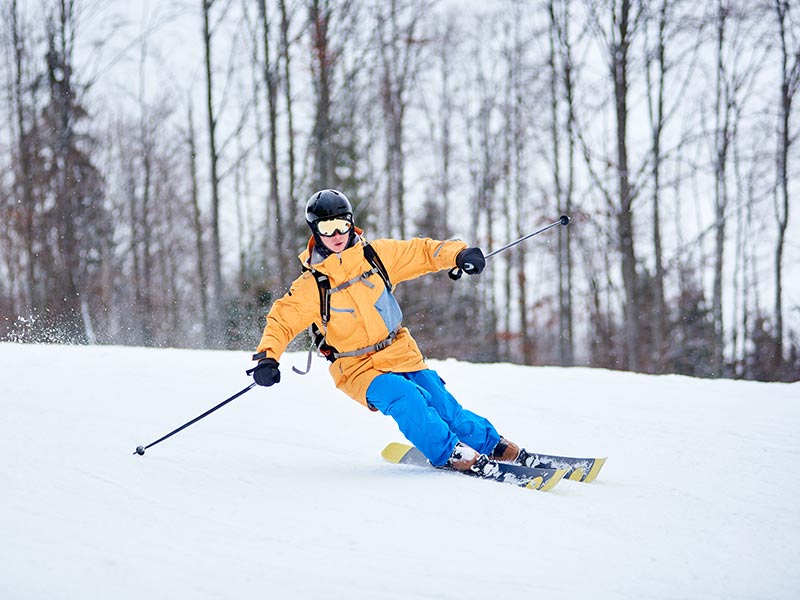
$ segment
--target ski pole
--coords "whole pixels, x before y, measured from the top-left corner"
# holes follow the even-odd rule
[[[220,408],[239,397],[257,385],[254,381],[247,387],[243,389],[224,401],[195,418],[155,441],[145,446],[138,446],[133,454],[141,456],[145,454],[145,450],[165,440],[209,415]]]
[[[487,259],[495,255],[521,243],[532,237],[537,235],[557,226],[567,226],[570,222],[570,218],[566,215],[562,215],[559,220],[538,230],[528,234],[502,247],[487,254],[484,258]],[[463,273],[461,269],[456,266],[447,273],[452,280],[456,280],[460,279]]]

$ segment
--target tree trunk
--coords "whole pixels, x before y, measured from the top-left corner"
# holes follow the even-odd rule
[[[562,3],[563,21],[557,14],[554,1],[550,0],[547,5],[550,20],[549,37],[549,64],[551,72],[550,84],[551,104],[551,135],[553,146],[553,175],[556,206],[559,213],[568,215],[571,211],[571,201],[574,160],[574,144],[572,132],[573,120],[573,109],[572,61],[568,29],[569,16],[568,11],[568,3]],[[572,312],[571,252],[569,230],[558,231],[558,250],[557,254],[558,266],[559,365],[564,366],[574,365],[574,354]],[[563,184],[561,139],[562,131],[559,125],[562,113],[561,104],[562,84],[566,103],[566,130],[568,139],[567,158],[567,185]]]
[[[191,188],[191,197],[194,234],[199,297],[201,313],[203,343],[207,347],[211,345],[207,285],[207,278],[205,264],[205,256],[203,240],[203,228],[199,203],[199,184],[197,175],[196,162],[197,155],[191,103],[188,112],[188,142]]]
[[[203,6],[203,32],[206,84],[207,121],[209,136],[208,146],[210,166],[211,214],[212,241],[211,246],[212,253],[211,270],[211,303],[214,313],[212,328],[213,332],[212,337],[214,345],[222,345],[222,283],[221,260],[220,217],[220,203],[218,166],[219,160],[216,138],[216,117],[214,113],[212,56],[212,35],[210,25],[210,10],[215,0],[202,0]]]
[[[293,111],[294,101],[292,96],[290,63],[289,24],[285,0],[278,0],[281,13],[281,47],[284,71],[284,88],[287,119],[288,151],[288,168],[289,186],[287,191],[288,207],[295,207],[296,183],[296,162],[295,135]]]
[[[569,27],[571,20],[569,9],[569,0],[563,3],[563,26],[558,29],[561,35],[560,44],[563,48],[563,81],[567,116],[566,123],[567,141],[567,183],[562,200],[562,213],[572,215],[575,177],[575,139],[576,135],[575,94],[573,67],[572,42]],[[561,330],[566,338],[563,363],[567,367],[575,364],[574,322],[573,305],[573,269],[572,236],[568,229],[559,230],[560,260],[560,316]]]
[[[264,80],[266,85],[269,129],[268,155],[270,179],[269,189],[270,193],[269,202],[274,208],[274,223],[268,225],[267,231],[273,231],[272,236],[278,258],[276,262],[277,278],[280,286],[288,288],[289,283],[286,272],[288,264],[287,249],[285,245],[285,235],[287,224],[284,219],[279,192],[277,132],[277,65],[273,65],[270,60],[270,46],[269,42],[270,30],[265,0],[259,0],[259,11],[261,20],[263,39]]]
[[[330,10],[320,6],[320,0],[313,0],[309,6],[309,20],[312,32],[312,70],[316,94],[315,103],[315,114],[312,137],[312,149],[314,157],[314,172],[312,176],[315,190],[334,186],[334,159],[331,148],[331,88],[335,58],[329,47],[328,27],[330,22]]]
[[[628,109],[627,104],[628,82],[628,53],[630,42],[630,13],[632,0],[622,0],[619,18],[614,24],[611,62],[614,90],[616,125],[618,198],[617,215],[617,228],[618,242],[621,255],[622,275],[625,299],[624,309],[627,368],[634,371],[640,370],[638,354],[639,334],[638,320],[640,312],[637,291],[638,285],[634,244],[633,211],[632,204],[633,200],[628,163],[627,132]]]
[[[715,185],[714,228],[715,234],[714,271],[712,299],[712,311],[714,326],[712,365],[714,376],[719,377],[723,376],[724,332],[723,321],[722,286],[724,259],[725,227],[725,213],[728,201],[727,180],[727,165],[730,136],[730,105],[725,80],[725,65],[723,59],[723,50],[726,30],[727,8],[722,0],[720,0],[718,7],[716,35],[717,49],[715,132]]]
[[[139,307],[144,345],[152,346],[155,340],[152,292],[153,255],[151,244],[150,204],[152,183],[152,157],[150,144],[147,139],[148,133],[144,130],[146,126],[142,123],[142,144],[140,148],[144,180],[143,185],[141,208],[142,230],[142,256],[143,276],[142,302]]]
[[[800,50],[787,48],[786,22],[789,16],[790,4],[787,0],[774,0],[779,29],[781,54],[781,107],[780,114],[777,170],[778,190],[775,209],[778,227],[774,264],[775,272],[775,304],[774,308],[775,338],[774,370],[778,370],[783,364],[783,332],[784,326],[782,301],[783,283],[783,258],[789,215],[789,152],[792,141],[790,124],[793,99],[800,77]],[[790,65],[790,56],[795,58]]]
[[[651,357],[651,371],[662,372],[666,325],[666,311],[664,287],[665,273],[663,259],[660,206],[662,186],[661,180],[662,166],[662,135],[664,127],[664,95],[666,71],[667,70],[665,29],[667,24],[669,0],[663,0],[658,15],[655,65],[657,77],[655,84],[651,84],[650,71],[649,47],[645,49],[648,55],[647,63],[648,103],[651,133],[652,173],[652,234],[654,269],[654,277],[653,338],[652,342],[653,350]]]
[[[153,191],[153,151],[155,142],[151,130],[152,125],[145,100],[145,85],[144,66],[146,62],[146,42],[141,46],[139,82],[139,123],[138,156],[141,162],[143,180],[141,186],[142,191],[141,206],[141,230],[142,280],[141,299],[137,306],[144,346],[152,346],[155,342],[155,326],[156,318],[153,312],[153,264],[154,258],[151,246],[152,227],[151,210],[151,198]]]
[[[21,26],[18,20],[17,0],[13,0],[10,7],[14,65],[13,101],[16,109],[17,129],[17,161],[19,165],[17,185],[17,189],[22,201],[24,224],[22,228],[23,242],[25,253],[25,285],[29,309],[36,309],[39,305],[36,280],[35,219],[36,208],[32,177],[33,148],[31,146],[31,135],[34,131],[25,127],[25,108],[23,74],[23,60],[27,42],[22,36]]]

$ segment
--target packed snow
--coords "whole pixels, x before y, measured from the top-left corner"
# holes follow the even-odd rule
[[[404,440],[391,419],[366,410],[334,389],[321,358],[306,377],[292,373],[291,365],[305,365],[303,353],[282,358],[283,381],[275,387],[254,389],[139,457],[132,453],[248,386],[249,352],[0,344],[2,416],[0,420],[0,598],[16,600],[296,598],[423,599],[533,598],[560,599],[798,599],[800,595],[800,385],[642,375],[600,370],[431,361],[463,405],[488,417],[504,435],[534,451],[609,458],[597,481],[588,484],[564,481],[546,494],[431,469],[388,464],[379,455],[386,442]]]

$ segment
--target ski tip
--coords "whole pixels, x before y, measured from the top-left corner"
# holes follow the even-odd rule
[[[585,473],[583,468],[577,468],[567,476],[567,480],[576,481],[583,481]]]
[[[412,447],[406,444],[395,442],[390,443],[382,450],[381,455],[384,459],[392,463],[399,464],[406,454]]]
[[[595,480],[606,461],[607,457],[595,459],[595,460],[588,474],[581,480],[585,483],[589,483]]]
[[[526,484],[525,487],[528,489],[540,490],[544,482],[543,477],[537,477]]]
[[[536,487],[531,488],[540,491],[548,491],[554,488],[564,477],[567,472],[565,469],[558,469],[546,481],[543,481]],[[532,483],[540,480],[543,478],[536,478]]]

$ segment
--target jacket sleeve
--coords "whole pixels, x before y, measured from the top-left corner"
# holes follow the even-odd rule
[[[386,267],[393,284],[412,279],[425,274],[455,267],[455,260],[458,253],[467,247],[465,242],[458,240],[441,241],[428,238],[415,238],[408,240],[398,240],[386,239],[376,240],[373,244],[378,255]]]
[[[289,292],[281,298],[274,302],[266,318],[266,325],[260,342],[257,347],[256,353],[265,352],[266,357],[278,360],[288,345],[297,335],[310,326],[313,321],[319,316],[319,294],[315,280],[310,274],[306,273],[294,281]]]

